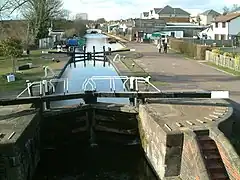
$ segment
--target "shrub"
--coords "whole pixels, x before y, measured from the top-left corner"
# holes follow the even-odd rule
[[[21,40],[13,38],[8,38],[6,39],[1,41],[0,50],[1,48],[0,52],[2,52],[2,56],[3,55],[7,57],[20,57],[22,54],[23,47],[22,46]]]
[[[221,50],[219,48],[215,48],[211,50],[213,51],[212,52],[217,54],[221,54]]]
[[[224,52],[224,54],[223,55],[227,57],[233,57],[236,56],[232,53],[228,52]]]

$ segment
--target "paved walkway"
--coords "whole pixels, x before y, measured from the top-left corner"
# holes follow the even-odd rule
[[[159,81],[166,82],[169,86],[159,87],[163,89],[176,90],[198,89],[209,90],[229,90],[231,99],[240,104],[240,77],[237,77],[226,74],[210,67],[202,64],[197,61],[192,60],[188,60],[179,54],[171,52],[168,54],[159,54],[155,46],[153,45],[130,42],[132,43],[128,43],[128,47],[133,48],[137,51],[142,53],[143,57],[135,60],[143,69],[151,74],[153,80],[157,80]]]

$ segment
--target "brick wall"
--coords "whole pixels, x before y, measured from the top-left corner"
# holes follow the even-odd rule
[[[185,180],[209,180],[209,178],[205,164],[198,146],[195,133],[194,133],[190,131],[184,133],[184,141],[182,155],[181,168],[181,172],[180,177]]]
[[[229,176],[231,180],[236,180],[240,179],[240,159],[234,148],[229,141],[224,135],[218,128],[213,128],[210,132],[210,134],[211,138],[215,140],[216,143],[222,159],[223,161]]]

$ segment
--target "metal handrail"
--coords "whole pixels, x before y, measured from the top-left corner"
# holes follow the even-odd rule
[[[120,54],[116,54],[114,58],[113,57],[113,62],[115,62],[118,57],[119,62],[121,59],[121,58]]]
[[[116,87],[115,80],[122,80],[123,82],[123,89],[125,92],[126,88],[126,83],[129,82],[130,82],[130,89],[133,89],[134,85],[133,83],[135,82],[135,90],[138,91],[138,83],[144,83],[149,85],[154,89],[159,92],[162,92],[157,87],[150,82],[150,78],[152,78],[149,76],[145,78],[143,77],[137,77],[119,76],[93,76],[90,78],[86,78],[82,85],[82,89],[83,91],[90,90],[95,90],[97,89],[96,82],[94,81],[99,80],[109,80],[109,83],[110,91],[116,91]],[[90,83],[91,87],[91,89],[87,89],[87,87]]]
[[[65,95],[66,91],[68,94],[69,87],[68,78],[62,78],[58,79],[54,79],[48,80],[45,79],[41,81],[31,82],[27,83],[27,87],[21,92],[17,95],[17,98],[19,98],[27,91],[29,96],[31,96],[31,88],[34,87],[39,87],[39,92],[41,96],[43,93],[43,85],[45,85],[45,87],[44,92],[48,91],[47,88],[49,84],[53,89],[53,92],[56,92],[55,87],[53,83],[56,82],[63,82],[64,85],[63,90]]]

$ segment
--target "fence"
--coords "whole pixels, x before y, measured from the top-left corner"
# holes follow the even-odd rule
[[[49,38],[44,38],[39,40],[39,48],[42,49],[47,49],[52,48],[54,44],[53,39],[54,38],[47,37]]]
[[[240,72],[240,66],[239,68],[240,63],[239,62],[239,58],[235,58],[229,57],[215,53],[214,53],[210,51],[206,51],[206,58],[205,58],[206,60],[215,64],[219,66],[220,66],[231,69],[232,70]]]
[[[205,45],[205,44],[208,45],[212,45],[216,44],[217,47],[221,47],[223,46],[228,47],[232,47],[233,45],[233,40],[217,40],[203,39],[199,39],[187,38],[183,38],[184,41],[191,42],[191,43]]]

